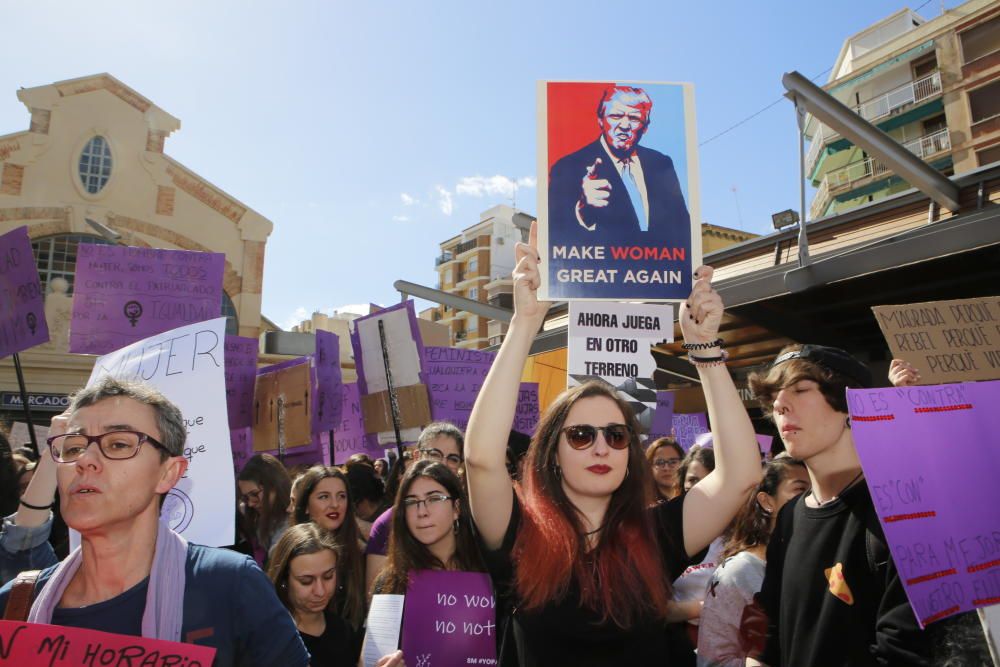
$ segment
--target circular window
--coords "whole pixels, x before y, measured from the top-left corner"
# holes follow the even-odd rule
[[[95,136],[88,141],[80,155],[79,168],[79,175],[83,186],[87,193],[96,194],[101,191],[111,177],[112,159],[110,148],[106,139],[101,136]]]

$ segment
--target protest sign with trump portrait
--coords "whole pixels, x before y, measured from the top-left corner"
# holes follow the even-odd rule
[[[539,173],[547,174],[546,187],[539,188],[540,248],[543,263],[541,296],[551,300],[593,299],[659,301],[682,300],[691,292],[691,271],[702,263],[693,92],[692,84],[621,82],[544,82],[539,82]]]

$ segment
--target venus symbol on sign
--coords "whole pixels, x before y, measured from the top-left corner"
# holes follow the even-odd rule
[[[124,306],[124,314],[134,328],[136,326],[138,319],[142,316],[143,310],[142,306],[138,301],[130,300]]]

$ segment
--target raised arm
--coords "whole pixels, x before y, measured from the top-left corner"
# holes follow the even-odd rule
[[[51,455],[47,443],[39,442],[39,458],[34,474],[23,495],[16,514],[15,521],[16,525],[24,527],[35,527],[40,526],[50,519],[52,515],[49,508],[55,500],[57,484],[56,479],[56,471],[57,465]],[[68,411],[52,418],[49,433],[50,437],[66,433],[68,425],[69,415]],[[47,508],[41,510],[29,508],[25,504]]]
[[[716,468],[686,494],[683,510],[683,521],[685,548],[689,556],[698,553],[723,532],[761,477],[761,461],[753,427],[726,366],[697,366],[711,422]],[[707,344],[717,340],[723,311],[722,299],[711,287],[712,267],[703,266],[695,271],[695,282],[689,300],[680,307],[680,325],[686,344]],[[692,357],[717,358],[723,353],[720,346],[690,351]]]
[[[540,281],[536,223],[532,223],[528,244],[518,243],[515,249],[516,265],[513,273],[515,314],[496,358],[479,393],[471,414],[466,433],[465,460],[470,506],[477,529],[487,547],[494,549],[499,548],[510,521],[513,499],[513,489],[506,465],[506,445],[514,417],[523,368],[535,336],[542,324],[550,303],[537,301],[537,291]]]

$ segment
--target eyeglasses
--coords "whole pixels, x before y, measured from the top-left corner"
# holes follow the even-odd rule
[[[658,458],[653,461],[653,466],[658,469],[666,467],[673,468],[677,468],[683,459],[678,458],[660,459]]]
[[[96,443],[103,456],[110,460],[121,460],[133,458],[138,455],[142,445],[147,442],[159,449],[169,452],[165,446],[150,436],[142,432],[121,430],[96,435],[76,434],[66,434],[54,436],[47,439],[53,459],[59,463],[72,463],[80,459],[91,444]]]
[[[443,494],[432,494],[424,499],[419,499],[411,497],[403,499],[403,505],[406,511],[414,508],[418,508],[420,505],[424,505],[425,510],[430,511],[441,504],[454,498]]]
[[[631,430],[626,424],[611,424],[601,427],[585,424],[566,427],[561,430],[566,436],[567,441],[573,449],[582,450],[588,448],[595,442],[598,431],[602,432],[606,443],[614,449],[620,450],[625,449],[631,444]]]
[[[445,455],[441,450],[434,448],[425,448],[419,450],[422,456],[438,461],[445,461],[454,465],[459,465],[463,462],[463,458],[461,456],[454,454]]]
[[[252,500],[256,502],[260,500],[262,493],[262,489],[256,489],[245,494],[240,494],[240,501],[245,504]]]

